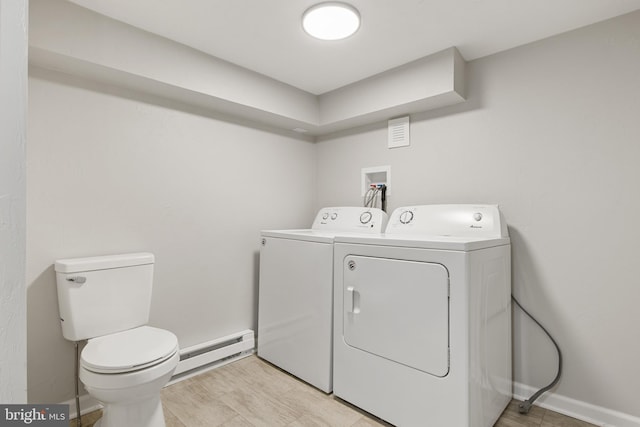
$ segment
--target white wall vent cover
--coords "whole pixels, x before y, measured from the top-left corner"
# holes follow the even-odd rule
[[[410,145],[410,125],[409,116],[393,119],[388,121],[388,148],[394,148],[408,146]]]

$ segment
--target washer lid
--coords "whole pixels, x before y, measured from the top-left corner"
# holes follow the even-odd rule
[[[261,230],[261,237],[271,237],[287,239],[320,243],[332,243],[336,233],[319,231],[308,229],[294,229],[290,230]]]
[[[81,359],[83,367],[91,371],[99,373],[122,373],[146,368],[162,362],[171,357],[178,349],[178,341],[176,336],[168,331],[148,326],[144,326],[133,329],[91,339],[82,351]]]

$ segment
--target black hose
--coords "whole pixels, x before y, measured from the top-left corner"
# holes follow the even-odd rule
[[[530,318],[542,329],[554,345],[557,351],[558,357],[558,366],[557,373],[553,381],[546,386],[540,389],[529,398],[519,405],[519,413],[523,414],[527,414],[535,400],[539,398],[542,394],[555,386],[558,382],[561,376],[562,370],[562,353],[557,343],[548,331],[518,302],[516,298],[512,295],[512,298],[516,305]]]

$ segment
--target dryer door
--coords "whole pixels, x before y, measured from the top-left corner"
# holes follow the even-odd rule
[[[361,350],[439,377],[447,376],[449,369],[449,278],[447,269],[441,264],[434,263],[349,255],[343,261],[343,334],[345,342],[350,346]]]

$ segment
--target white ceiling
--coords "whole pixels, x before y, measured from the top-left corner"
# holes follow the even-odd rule
[[[457,47],[466,60],[471,60],[639,9],[640,0],[346,0],[358,9],[362,18],[361,28],[354,36],[342,41],[321,41],[313,39],[302,30],[300,19],[306,8],[322,0],[69,0],[75,3],[118,20],[195,48],[212,55],[315,94],[323,93],[453,46]]]

